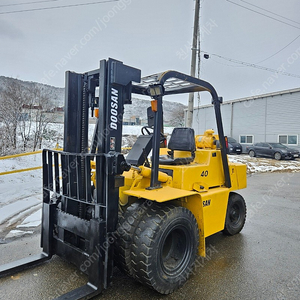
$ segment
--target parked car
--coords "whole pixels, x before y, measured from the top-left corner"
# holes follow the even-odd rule
[[[299,151],[295,149],[289,148],[286,146],[280,143],[267,143],[259,142],[261,143],[256,143],[252,146],[248,146],[247,148],[248,154],[252,157],[259,156],[263,156],[275,158],[276,160],[287,159],[294,159],[299,157]]]
[[[241,154],[242,152],[242,148],[241,144],[237,142],[234,138],[230,137],[227,137],[228,143],[228,153],[231,154]]]

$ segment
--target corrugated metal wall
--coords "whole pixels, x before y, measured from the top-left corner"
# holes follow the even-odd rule
[[[197,109],[194,110],[193,119],[193,127],[194,129],[196,134],[203,134],[205,130],[210,129],[214,129],[216,133],[217,131],[216,121],[215,118],[215,114],[213,106],[205,106],[205,107]],[[224,132],[230,132],[231,114],[231,109],[230,105],[226,104],[224,104],[221,108],[222,118],[223,120]]]
[[[254,142],[259,141],[264,141],[265,131],[265,127],[264,122],[265,124],[266,110],[266,103],[264,99],[258,99],[251,101],[233,102],[233,117],[232,136],[239,141],[240,135],[254,135]]]
[[[274,141],[278,141],[278,134],[288,134],[292,135],[294,134],[298,135],[298,144],[299,146],[300,130],[300,91],[299,93],[295,93],[280,95],[274,97],[270,97],[266,98],[267,102],[267,107],[266,130],[267,140]]]
[[[278,142],[278,136],[282,134],[291,135],[298,135],[298,145],[294,145],[299,148],[300,140],[300,91],[280,94],[253,99],[255,100],[237,100],[223,104],[221,109],[225,136],[231,136],[239,141],[241,135],[254,135],[254,142]],[[201,134],[207,129],[213,128],[217,132],[213,106],[205,106],[194,110],[193,120],[193,124],[196,134]]]

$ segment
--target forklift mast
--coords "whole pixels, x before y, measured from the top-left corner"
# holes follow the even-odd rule
[[[121,153],[122,127],[124,104],[131,103],[131,95],[132,81],[140,82],[141,76],[140,70],[125,65],[119,61],[111,59],[101,61],[99,69],[82,74],[71,72],[66,72],[64,135],[63,151],[43,150],[43,209],[41,246],[43,250],[42,254],[0,266],[0,277],[5,276],[38,264],[49,259],[56,254],[74,264],[83,272],[88,275],[88,284],[66,294],[56,299],[88,299],[98,294],[110,285],[113,268],[113,238],[111,234],[115,231],[118,217],[119,187],[123,185],[124,179],[121,175],[123,171],[131,169]],[[88,143],[88,132],[89,108],[93,109],[99,106],[99,115],[90,149]],[[91,186],[91,161],[95,161],[96,173],[96,187]],[[96,95],[96,87],[99,87],[99,99]]]
[[[220,108],[221,99],[210,84],[199,79],[174,71],[156,74],[141,79],[141,70],[125,65],[119,61],[113,59],[101,60],[99,69],[80,74],[72,72],[66,72],[64,135],[63,151],[49,150],[43,150],[43,210],[41,246],[43,250],[42,254],[0,266],[0,277],[12,274],[50,259],[53,255],[57,255],[76,265],[82,272],[87,274],[89,280],[87,284],[56,299],[89,299],[98,294],[110,285],[113,271],[113,242],[118,218],[119,188],[124,185],[123,172],[130,170],[130,165],[121,153],[123,113],[125,104],[131,104],[131,93],[150,96],[152,100],[152,110],[154,114],[154,123],[151,141],[152,155],[150,189],[160,189],[160,183],[158,179],[159,165],[159,152],[161,141],[162,119],[162,101],[164,95],[195,92],[200,91],[208,91],[212,96],[212,101],[214,105],[220,142],[222,162],[225,178],[224,186],[231,187]],[[90,146],[88,140],[89,110],[93,112],[95,108],[99,109],[99,114]],[[92,169],[91,164],[95,169],[96,182],[95,186],[91,184]]]

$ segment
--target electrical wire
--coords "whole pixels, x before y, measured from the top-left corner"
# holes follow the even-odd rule
[[[296,26],[286,22],[273,17],[257,11],[247,7],[239,4],[230,0],[224,0],[230,3],[243,8],[258,14],[262,15],[266,17],[274,20],[287,25],[297,29],[300,29],[300,27]]]
[[[285,46],[272,55],[258,62],[256,62],[256,64],[261,63],[273,57],[285,49],[300,37],[300,35],[298,35],[298,36]]]
[[[263,8],[259,6],[253,4],[244,0],[240,0],[240,1],[248,4],[262,10],[272,14],[280,17],[287,20],[295,23],[300,24],[300,22],[298,22],[275,13],[269,10]],[[226,0],[226,1],[244,8],[256,13],[261,14],[267,17],[272,19],[283,23],[296,28],[300,29],[299,27],[297,27],[285,22],[283,22],[277,19],[266,15],[254,10],[248,8],[238,4],[229,0]],[[256,63],[256,64],[261,63],[273,57],[285,49],[300,37],[300,35],[298,36],[285,46],[270,56]]]
[[[37,8],[21,10],[12,11],[4,12],[0,12],[0,15],[17,13],[30,12],[34,11],[38,11],[54,9],[66,8],[73,7],[85,6],[98,4],[120,1],[118,0],[107,0],[103,1],[100,1],[84,3],[74,4],[69,5],[55,6],[43,8]]]
[[[45,0],[43,1],[39,1],[25,2],[21,3],[7,4],[0,5],[0,7],[5,7],[16,6],[23,5],[36,4],[48,2],[52,2],[61,1],[59,0]]]
[[[247,4],[255,7],[267,12],[272,14],[276,16],[278,16],[282,18],[295,23],[300,24],[300,22],[298,22],[283,16],[279,14],[275,13],[271,11],[258,6],[244,0],[239,0],[242,2],[247,3]]]
[[[224,57],[220,55],[216,54],[208,54],[225,60],[235,63],[240,64],[246,66],[263,70],[275,73],[278,73],[282,75],[298,78],[300,78],[300,75],[290,73],[281,71],[274,69],[257,65],[252,63],[245,62],[230,58]]]
[[[0,7],[5,7],[16,6],[23,5],[36,4],[48,2],[52,2],[61,1],[59,0],[45,0],[43,1],[39,1],[25,2],[21,3],[7,4],[0,5]]]
[[[224,62],[224,63],[217,60],[219,59],[214,59],[213,56],[209,58],[211,59],[211,60],[221,65],[235,68],[245,68],[248,66],[242,66],[244,65],[239,66],[230,64]]]

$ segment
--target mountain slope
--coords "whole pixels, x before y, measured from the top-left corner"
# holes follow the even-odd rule
[[[54,106],[59,107],[64,106],[65,89],[39,83],[35,82],[30,82],[12,78],[0,76],[0,93],[10,81],[16,81],[20,83],[26,88],[30,87],[34,85],[43,88],[47,93],[51,95]],[[125,105],[124,114],[124,119],[129,119],[132,117],[137,117],[143,120],[147,120],[147,109],[150,105],[150,97],[149,100],[134,98],[133,97],[131,105]],[[178,112],[183,112],[186,107],[180,103],[168,101],[164,101],[163,105],[164,111],[164,118],[165,122],[169,122],[175,118],[178,118]]]

